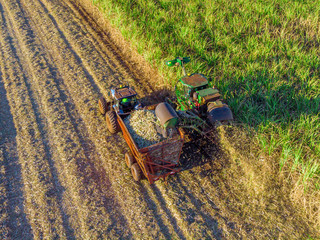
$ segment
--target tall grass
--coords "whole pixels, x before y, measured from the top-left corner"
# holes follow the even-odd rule
[[[237,122],[254,129],[259,135],[261,146],[268,154],[279,152],[279,171],[287,171],[299,175],[299,181],[309,187],[319,189],[320,167],[319,163],[320,135],[319,131],[320,121],[320,79],[319,51],[320,35],[320,5],[315,1],[252,1],[244,0],[240,1],[212,0],[208,1],[192,0],[180,1],[158,0],[92,0],[101,7],[112,24],[121,30],[122,34],[133,43],[139,52],[167,78],[169,84],[173,84],[181,74],[180,69],[170,69],[165,66],[163,61],[178,56],[191,56],[192,61],[187,67],[189,73],[200,72],[212,77],[233,111]]]

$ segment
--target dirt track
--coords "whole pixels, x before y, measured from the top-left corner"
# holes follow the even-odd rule
[[[128,149],[121,135],[111,136],[107,131],[103,117],[97,112],[97,99],[102,95],[106,95],[106,89],[129,79],[131,83],[142,96],[155,90],[151,81],[146,80],[130,69],[135,68],[126,63],[112,43],[107,40],[97,29],[96,25],[85,17],[85,13],[74,4],[59,0],[0,0],[0,60],[1,64],[0,75],[0,201],[1,205],[0,218],[0,238],[25,239],[53,238],[84,239],[110,238],[161,239],[203,239],[220,238],[224,236],[237,238],[248,233],[245,229],[235,224],[220,212],[218,204],[215,199],[222,197],[219,193],[219,186],[214,177],[215,171],[219,171],[214,159],[201,146],[192,148],[193,153],[185,153],[182,157],[186,170],[170,179],[167,185],[160,181],[152,186],[145,180],[140,183],[135,183],[123,159],[124,154]]]

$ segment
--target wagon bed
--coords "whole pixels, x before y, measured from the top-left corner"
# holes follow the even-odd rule
[[[180,168],[178,168],[179,160],[181,154],[184,141],[184,133],[182,129],[178,128],[175,134],[170,138],[168,138],[158,143],[139,149],[137,145],[128,130],[123,120],[129,115],[122,115],[117,114],[117,120],[121,129],[123,136],[129,147],[131,151],[134,160],[139,166],[143,174],[148,180],[151,184],[161,178],[165,180],[169,175],[172,175],[180,171]],[[132,169],[132,166],[128,165],[130,166],[133,175],[135,174]]]

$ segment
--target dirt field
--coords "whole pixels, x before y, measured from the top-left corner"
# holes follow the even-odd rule
[[[222,177],[227,166],[226,157],[217,143],[186,145],[182,159],[184,171],[170,178],[167,184],[160,181],[151,186],[146,180],[136,184],[124,162],[124,154],[128,149],[121,135],[112,136],[108,133],[103,117],[98,113],[97,100],[101,95],[106,95],[106,89],[128,80],[142,97],[158,90],[154,87],[156,81],[148,79],[148,73],[140,74],[141,68],[137,68],[125,59],[115,44],[108,40],[108,33],[102,34],[98,26],[75,3],[58,0],[0,0],[0,175],[0,239],[7,239],[143,239],[219,239],[223,238],[234,239],[244,238],[294,236],[294,228],[308,235],[309,229],[299,224],[296,215],[267,206],[278,215],[276,222],[261,226],[256,221],[252,224],[249,216],[244,216],[237,209],[254,198],[240,201]],[[283,208],[292,207],[287,199],[281,199]],[[253,202],[256,209],[263,216],[264,208]]]

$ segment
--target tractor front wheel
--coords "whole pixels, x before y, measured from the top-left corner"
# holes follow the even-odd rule
[[[117,121],[117,116],[115,112],[113,111],[110,111],[106,112],[106,121],[108,129],[110,132],[110,133],[114,134],[120,131],[120,129],[119,125]]]
[[[105,98],[103,97],[101,97],[98,102],[99,108],[99,110],[102,115],[105,115],[108,110],[108,106],[109,107],[107,102]]]
[[[142,172],[138,164],[139,163],[134,163],[131,167],[131,172],[135,181],[137,181],[137,182],[141,180],[142,174]]]

